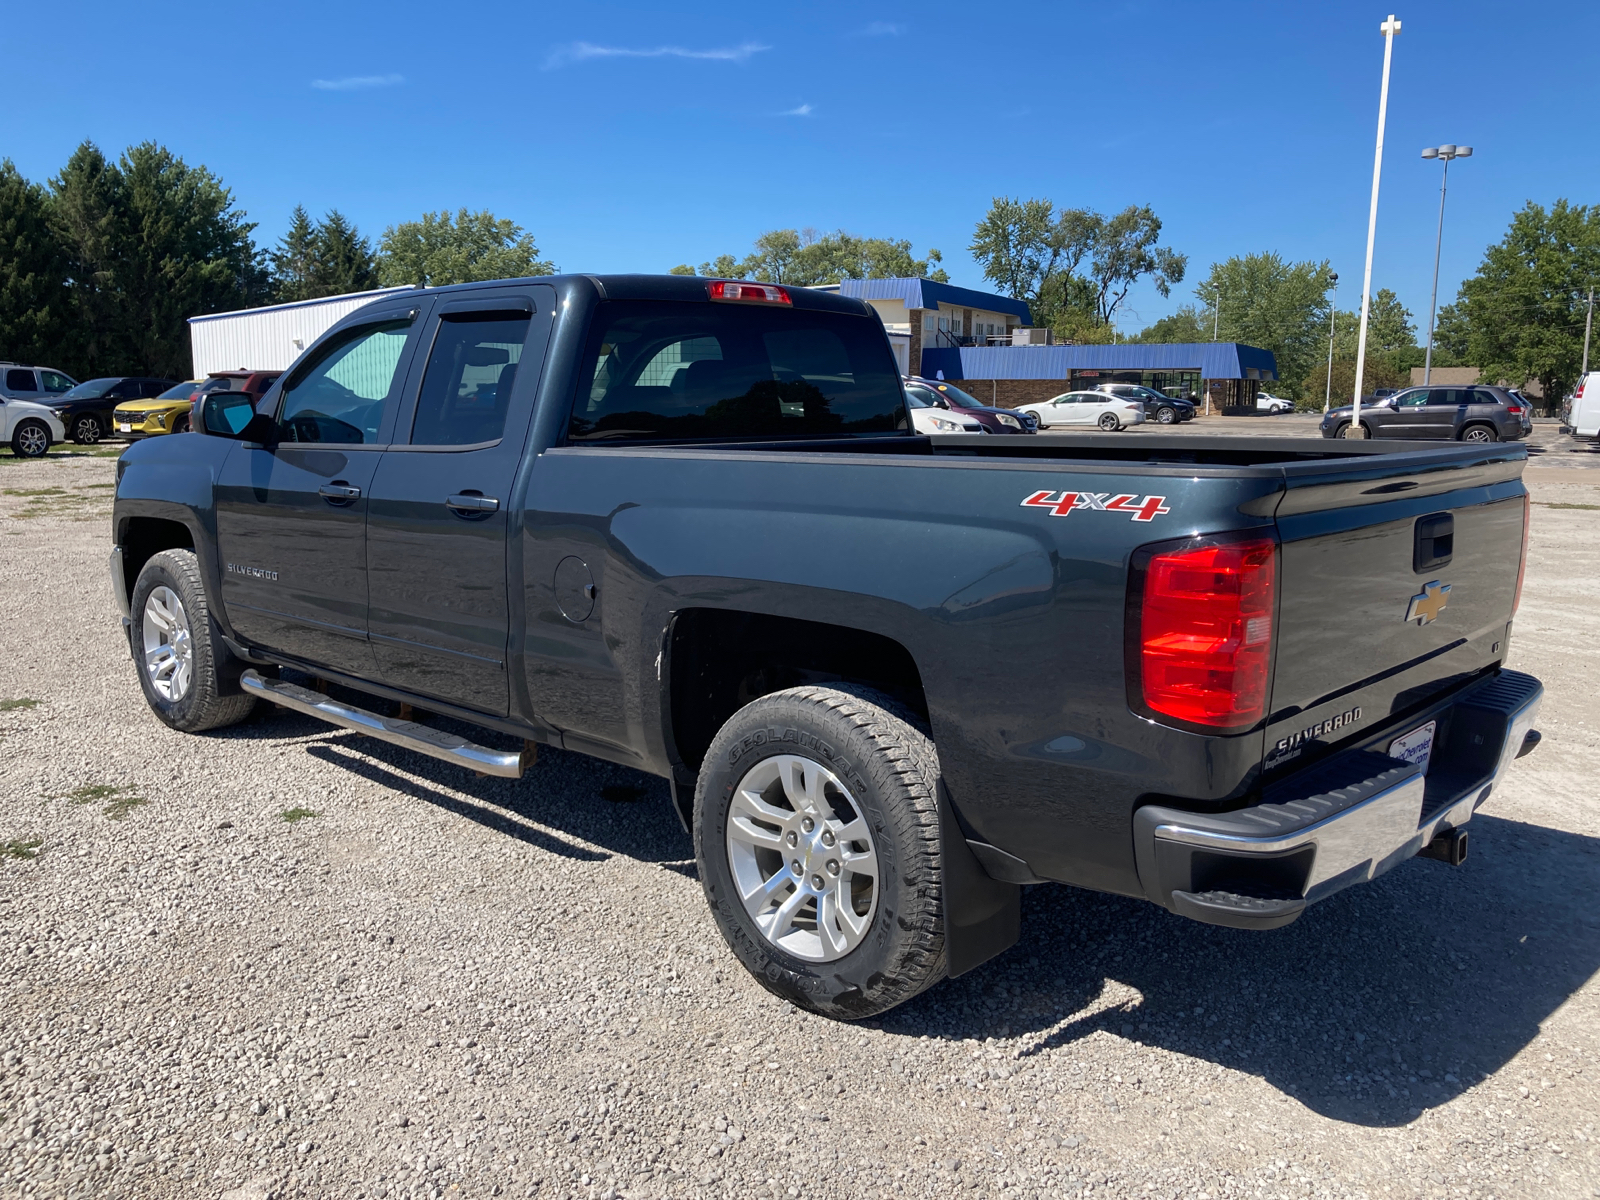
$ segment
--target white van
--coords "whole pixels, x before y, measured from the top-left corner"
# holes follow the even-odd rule
[[[1600,438],[1600,371],[1592,371],[1580,379],[1568,405],[1565,422],[1575,437]]]

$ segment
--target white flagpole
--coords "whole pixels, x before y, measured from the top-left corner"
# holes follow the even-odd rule
[[[1366,350],[1370,304],[1372,267],[1378,206],[1393,39],[1401,30],[1401,22],[1391,13],[1380,28],[1385,37],[1385,49],[1368,231],[1351,424],[1347,436],[1361,438],[1360,409],[1364,378],[1364,362]]]

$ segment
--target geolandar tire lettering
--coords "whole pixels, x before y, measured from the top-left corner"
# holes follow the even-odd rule
[[[937,757],[932,743],[892,699],[874,691],[839,685],[798,687],[762,697],[739,711],[720,730],[706,754],[696,789],[694,831],[700,877],[720,932],[743,964],[768,990],[822,1016],[863,1019],[902,1003],[943,977],[945,967],[937,792]]]
[[[248,716],[256,704],[253,695],[221,695],[219,669],[232,658],[210,613],[196,554],[189,550],[166,550],[155,555],[141,568],[131,599],[130,648],[147,703],[164,723],[183,732],[198,732],[234,724]]]

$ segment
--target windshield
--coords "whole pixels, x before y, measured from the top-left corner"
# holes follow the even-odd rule
[[[592,321],[567,434],[572,441],[807,436],[893,435],[905,429],[905,401],[892,354],[877,324],[846,314],[764,306],[670,301],[602,301]]]
[[[908,385],[904,387],[907,403],[911,408],[926,408],[939,407],[932,402],[932,394],[925,389]]]
[[[64,394],[61,399],[66,400],[79,399],[98,398],[103,396],[121,381],[120,377],[89,380],[76,386]]]
[[[933,386],[950,402],[958,406],[978,408],[985,407],[983,403],[964,391],[949,384],[941,382]]]
[[[175,386],[161,393],[157,398],[164,400],[171,400],[188,399],[197,387],[196,382],[190,381]]]

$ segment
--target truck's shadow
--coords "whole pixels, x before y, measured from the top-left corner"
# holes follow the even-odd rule
[[[1101,1031],[1252,1073],[1326,1117],[1367,1125],[1401,1125],[1492,1075],[1539,1034],[1540,1026],[1600,968],[1600,919],[1589,904],[1600,884],[1600,839],[1559,832],[1482,813],[1472,822],[1472,855],[1461,869],[1422,859],[1314,907],[1296,924],[1274,933],[1250,933],[1194,924],[1139,901],[1050,885],[1026,891],[1022,942],[993,962],[931,990],[881,1019],[890,1033],[953,1039],[1006,1037],[1028,1057]],[[692,846],[671,809],[665,782],[576,754],[542,749],[539,761],[520,781],[486,778],[359,735],[334,731],[304,751],[548,852],[592,861],[616,853],[693,876]],[[282,713],[228,732],[264,740],[326,728],[308,718]]]

